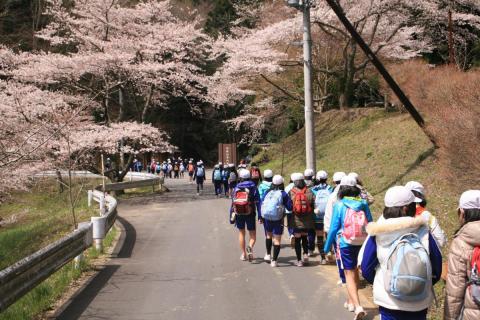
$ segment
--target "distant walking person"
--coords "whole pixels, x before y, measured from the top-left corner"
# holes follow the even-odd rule
[[[193,160],[190,160],[187,166],[187,170],[189,175],[189,179],[190,183],[193,183],[193,178],[195,170],[195,167],[193,163]]]
[[[203,188],[204,182],[206,179],[205,169],[202,162],[200,160],[198,163],[197,161],[197,166],[195,170],[193,178],[196,182],[197,186],[197,195],[200,195],[200,192],[203,192]]]
[[[215,194],[218,198],[222,193],[222,171],[220,167],[220,164],[216,164],[212,173],[212,182],[214,185],[215,190]]]
[[[225,165],[222,171],[222,179],[223,191],[226,198],[230,197],[229,196],[229,183],[230,169],[228,164],[225,164]]]
[[[460,224],[460,228],[456,233],[452,241],[448,257],[448,273],[446,289],[444,316],[444,320],[454,320],[458,319],[469,320],[476,320],[480,319],[480,190],[471,190],[463,193],[459,202],[458,215]]]
[[[234,191],[230,213],[230,222],[234,223],[239,232],[239,245],[242,253],[240,259],[243,261],[253,261],[253,249],[256,242],[256,225],[257,213],[259,221],[261,218],[261,206],[257,188],[255,183],[251,180],[249,171],[244,169],[239,171],[239,182]],[[246,246],[246,234],[245,227],[248,231],[249,235],[249,244]]]
[[[234,164],[230,164],[229,167],[230,168],[229,173],[228,185],[229,189],[229,196],[232,197],[235,186],[236,187],[238,179],[238,173],[236,169]]]

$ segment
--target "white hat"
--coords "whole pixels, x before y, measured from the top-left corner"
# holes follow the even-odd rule
[[[214,168],[218,169],[220,167],[217,163],[214,167]]]
[[[230,168],[234,168],[236,166],[232,163],[230,163],[229,166]]]
[[[352,187],[357,185],[357,183],[356,179],[351,176],[347,175],[341,179],[340,186],[352,186]]]
[[[217,164],[221,166],[221,165],[224,163],[220,162]]]
[[[466,209],[480,209],[480,190],[471,190],[464,192],[461,197],[459,203],[459,208]]]
[[[291,180],[294,181],[304,180],[304,175],[301,173],[294,173],[292,174],[291,175]]]
[[[199,160],[199,162],[197,162],[197,166],[200,166],[202,164]]]
[[[345,176],[346,176],[346,173],[344,172],[335,172],[333,176],[333,181],[337,182],[342,180],[341,179]]]
[[[245,169],[243,169],[239,171],[239,177],[242,179],[250,179],[250,171]]]
[[[411,190],[403,186],[395,186],[387,190],[385,195],[385,199],[384,199],[386,207],[401,207],[406,206],[414,202],[416,203],[420,203],[423,201],[416,197]]]
[[[313,177],[315,174],[313,169],[306,169],[304,172],[304,176],[307,177]]]
[[[267,178],[272,178],[273,176],[273,171],[269,169],[268,169],[264,171],[264,177]]]
[[[328,177],[328,173],[326,171],[322,170],[320,171],[318,171],[316,175],[316,178],[319,180],[327,179]]]
[[[358,174],[354,172],[351,172],[347,175],[352,177],[355,178],[356,181],[358,181],[359,176]]]
[[[279,175],[275,175],[273,178],[273,184],[276,185],[280,185],[284,183],[284,179],[283,177]]]
[[[414,191],[418,192],[423,195],[425,195],[425,191],[424,186],[420,183],[416,181],[410,181],[404,186],[407,188],[412,191]]]

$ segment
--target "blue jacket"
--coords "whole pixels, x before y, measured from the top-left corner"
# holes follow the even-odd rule
[[[272,182],[262,181],[262,182],[258,187],[259,194],[260,198],[260,200],[262,203],[266,195],[271,188],[272,184]]]
[[[360,198],[356,198],[346,197],[337,202],[334,207],[329,231],[327,239],[325,243],[324,248],[325,252],[329,252],[331,247],[336,239],[337,234],[343,230],[344,226],[345,215],[348,208],[358,211],[363,210],[369,223],[373,220],[367,201]],[[345,238],[342,236],[340,239],[340,248],[346,248],[352,246],[346,242]]]
[[[249,180],[248,181],[244,181],[237,184],[234,190],[234,196],[238,190],[246,188],[249,189],[253,202],[252,205],[252,210],[253,214],[257,213],[259,220],[261,217],[261,204],[258,190],[256,185],[253,181]],[[232,213],[234,208],[233,207],[233,198],[232,200],[232,204],[230,209],[230,213]]]

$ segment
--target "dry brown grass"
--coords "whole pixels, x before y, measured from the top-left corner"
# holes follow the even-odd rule
[[[471,188],[477,188],[480,184],[480,163],[479,159],[480,145],[480,70],[474,70],[467,72],[462,72],[453,67],[437,67],[433,68],[420,61],[412,61],[396,65],[390,68],[395,78],[418,109],[425,118],[428,129],[434,136],[440,148],[439,153],[443,168],[443,173],[460,187],[464,189]]]

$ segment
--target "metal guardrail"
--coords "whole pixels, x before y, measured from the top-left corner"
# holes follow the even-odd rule
[[[89,191],[89,204],[93,199],[100,204],[100,217],[92,217],[91,222],[80,223],[78,229],[59,240],[43,248],[27,257],[0,271],[0,312],[4,311],[8,307],[34,288],[43,281],[73,259],[81,254],[95,242],[95,244],[101,243],[103,239],[115,222],[117,217],[117,201],[114,197],[97,190]],[[109,184],[106,186],[112,186],[110,190],[121,190],[156,184],[163,185],[163,180],[159,177],[151,174],[135,173],[129,173],[127,177],[138,181],[125,182],[117,184]],[[85,172],[77,172],[76,176],[97,178],[100,176]],[[53,172],[47,172],[36,176],[39,177],[50,177],[56,174]]]

